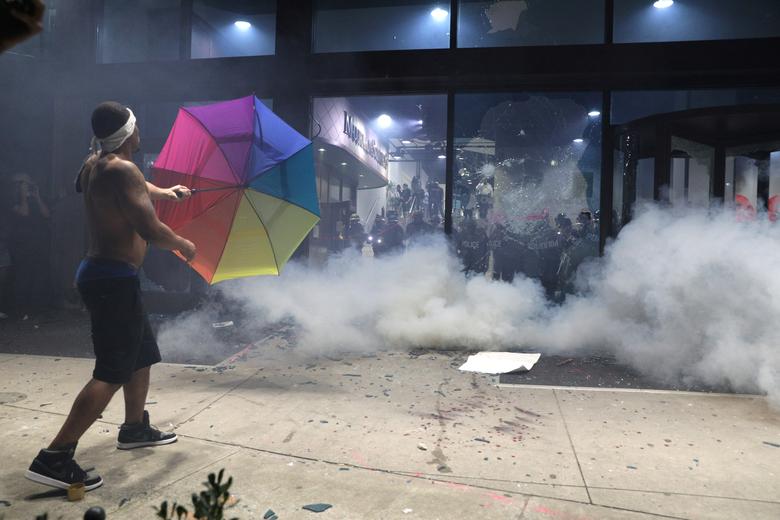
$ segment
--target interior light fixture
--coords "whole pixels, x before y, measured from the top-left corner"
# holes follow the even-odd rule
[[[665,9],[670,7],[674,4],[674,0],[658,0],[653,3],[654,7],[658,9]]]
[[[407,145],[411,144],[411,141],[409,140],[402,140],[401,143],[405,145]]]
[[[318,151],[320,152],[324,152],[327,151],[323,148],[319,148]]]
[[[240,30],[243,31],[249,30],[252,26],[251,23],[243,20],[239,20],[234,22],[234,26]]]
[[[581,138],[577,138],[573,139],[573,142],[579,144],[579,143],[583,143],[585,141]]]
[[[596,110],[593,110],[588,113],[589,118],[590,117],[597,117],[601,115],[600,111]]]
[[[439,7],[434,8],[430,14],[433,19],[437,22],[442,22],[447,19],[448,15],[448,11]]]
[[[446,155],[440,155],[439,154],[438,159],[446,159]]]
[[[341,165],[342,166],[347,166],[347,163],[346,162],[342,162]]]
[[[380,128],[389,128],[392,124],[393,120],[390,116],[386,114],[381,114],[377,119],[377,124],[378,124]]]

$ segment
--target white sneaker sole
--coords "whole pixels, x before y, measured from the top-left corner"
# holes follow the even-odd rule
[[[26,478],[37,483],[56,488],[67,490],[71,484],[48,477],[34,472],[28,469],[25,473]],[[89,485],[85,485],[85,490],[88,491],[95,489],[103,485],[102,477],[98,482]]]
[[[144,447],[151,447],[165,445],[174,443],[178,440],[177,436],[172,437],[172,438],[159,441],[147,441],[127,443],[117,442],[117,448],[121,450],[127,450]]]

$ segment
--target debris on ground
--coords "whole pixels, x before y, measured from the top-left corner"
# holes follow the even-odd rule
[[[0,505],[5,507],[9,507],[11,506],[11,502],[4,500],[0,500]]]
[[[481,352],[469,356],[466,362],[458,368],[463,371],[491,374],[501,374],[519,371],[530,371],[539,360],[541,355],[540,353],[531,354],[504,352]]]
[[[425,444],[421,443],[420,442],[417,446],[418,449],[423,451],[427,451],[428,449],[428,448]]]
[[[130,499],[126,497],[124,498],[122,498],[119,503],[118,508],[120,508],[124,505],[130,501]]]
[[[316,504],[311,504],[303,506],[303,509],[313,512],[318,513],[324,512],[332,507],[332,505],[323,503],[314,503]]]
[[[234,325],[234,321],[226,321],[222,322],[218,322],[212,323],[212,327],[216,329],[230,327]]]
[[[83,499],[85,495],[85,487],[84,483],[75,483],[70,485],[67,489],[67,499],[72,502],[79,501]]]
[[[410,508],[406,508],[401,511],[405,514],[408,514],[414,511]]]
[[[568,358],[556,364],[557,367],[560,367],[568,364],[574,361],[574,359],[572,358]]]
[[[763,441],[763,443],[769,446],[776,447],[776,448],[780,448],[780,444],[767,441]]]
[[[635,470],[638,469],[636,466],[630,465],[625,466],[629,469]]]
[[[263,516],[263,520],[278,520],[278,516],[276,514],[273,510],[269,509]]]
[[[475,438],[474,437],[474,441],[477,441],[485,443],[490,443],[490,441],[486,439],[479,437]]]

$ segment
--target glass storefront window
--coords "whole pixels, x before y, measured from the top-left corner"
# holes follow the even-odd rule
[[[773,0],[683,0],[659,2],[648,0],[617,0],[614,4],[614,42],[619,43],[685,41],[751,38],[775,37],[780,36],[780,2]]]
[[[777,221],[780,210],[780,140],[728,148],[726,148],[725,182],[726,180],[725,198],[726,202],[735,206],[738,218],[742,220],[753,220],[766,209],[770,221]]]
[[[405,96],[364,96],[314,99],[312,129],[321,213],[321,221],[312,236],[310,247],[313,258],[325,258],[327,254],[353,248],[365,256],[378,256],[401,251],[426,235],[442,231],[445,186],[446,142],[446,95],[409,95]]]
[[[98,31],[99,45],[99,62],[104,63],[118,63],[173,60],[179,59],[182,20],[181,11],[181,0],[161,0],[141,3],[122,0],[104,0],[103,4],[102,23]]]
[[[585,258],[599,254],[599,202],[601,159],[601,119],[598,110],[602,101],[599,93],[523,93],[519,94],[463,94],[456,97],[455,125],[456,129],[453,216],[456,248],[467,270],[510,282],[517,273],[540,279],[549,297],[557,299],[572,289],[577,267]]]
[[[474,0],[459,0],[458,47],[489,47],[551,45],[596,44],[604,42],[604,0],[514,0],[496,1]]]
[[[275,51],[276,21],[276,0],[245,2],[228,2],[217,0],[195,0],[193,7],[191,49],[191,58],[215,58],[241,56],[273,55]]]
[[[671,154],[669,200],[674,205],[683,205],[701,207],[705,207],[709,205],[712,189],[712,178],[714,166],[714,158],[715,152],[714,147],[678,137],[672,135],[671,144]]]
[[[370,0],[366,1],[346,0],[316,0],[314,6],[314,52],[322,53],[391,50],[434,49],[449,48],[449,33],[450,25],[449,12],[450,1],[423,0],[398,2],[387,0]]]

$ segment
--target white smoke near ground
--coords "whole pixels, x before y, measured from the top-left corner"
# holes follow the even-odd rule
[[[780,251],[777,226],[768,221],[738,222],[733,211],[665,210],[650,206],[641,209],[633,222],[624,228],[599,263],[586,266],[580,273],[580,281],[584,286],[583,295],[569,298],[548,323],[544,343],[545,349],[569,351],[588,346],[605,346],[617,359],[658,378],[727,386],[739,391],[764,391],[775,403],[780,402]]]
[[[362,257],[353,252],[332,258],[320,270],[292,262],[280,277],[240,280],[219,284],[220,291],[242,306],[244,313],[266,323],[293,319],[299,330],[296,349],[314,355],[423,347],[459,347],[488,350],[515,348],[533,349],[549,354],[609,353],[641,372],[663,380],[731,387],[735,390],[767,393],[774,402],[780,402],[780,247],[777,227],[768,221],[738,222],[733,212],[694,210],[678,211],[651,206],[638,210],[634,219],[608,248],[604,257],[590,261],[580,269],[578,284],[582,291],[559,306],[549,304],[539,283],[519,276],[512,284],[463,275],[460,264],[443,238],[409,249],[403,254],[382,258]]]

